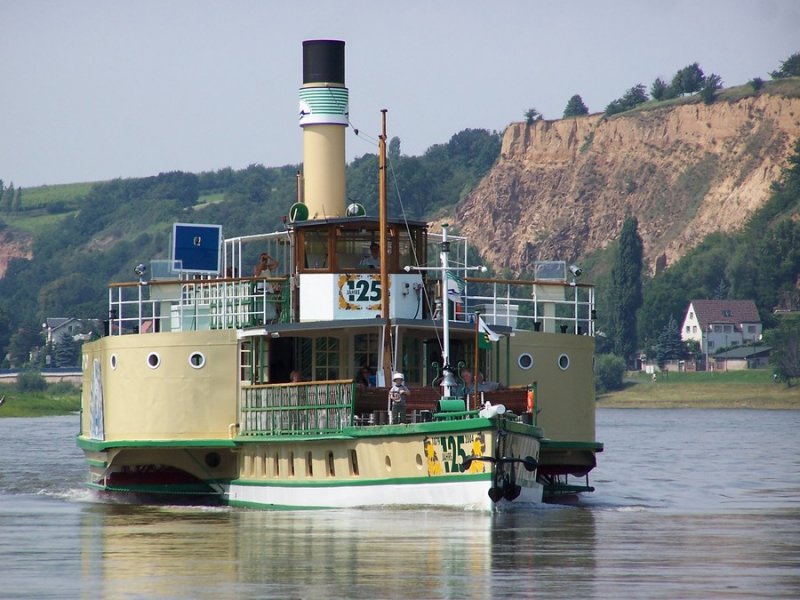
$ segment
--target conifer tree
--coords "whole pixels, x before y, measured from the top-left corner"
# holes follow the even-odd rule
[[[642,304],[642,288],[643,244],[638,232],[638,220],[634,217],[627,217],[623,225],[611,271],[610,307],[609,324],[609,335],[612,341],[614,353],[622,357],[629,363],[637,351],[637,312]]]
[[[8,187],[5,191],[3,197],[3,205],[6,212],[11,212],[13,208],[13,203],[15,196],[15,190],[13,182],[11,182]]]
[[[569,100],[565,108],[563,116],[565,118],[576,116],[586,115],[589,112],[580,95],[574,94]]]

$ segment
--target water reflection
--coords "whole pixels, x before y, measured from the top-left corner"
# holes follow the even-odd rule
[[[494,515],[448,511],[364,511],[272,512],[181,507],[157,508],[126,505],[93,505],[83,515],[82,560],[84,580],[92,582],[83,593],[108,598],[128,598],[132,592],[143,597],[210,597],[219,595],[243,598],[383,598],[388,597],[481,598],[530,594],[534,590],[559,591],[553,584],[571,577],[569,589],[585,591],[590,596],[595,544],[594,520],[590,511],[577,508],[547,507]]]

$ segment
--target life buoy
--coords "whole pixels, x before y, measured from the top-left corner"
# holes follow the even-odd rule
[[[533,388],[530,388],[527,393],[527,413],[534,413],[535,403],[535,394]]]

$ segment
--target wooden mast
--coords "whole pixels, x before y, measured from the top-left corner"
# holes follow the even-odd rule
[[[386,117],[387,109],[381,109],[381,133],[379,137],[379,214],[380,274],[381,302],[381,316],[385,322],[383,332],[383,355],[382,366],[384,378],[384,383],[387,387],[391,385],[393,364],[392,363],[392,353],[390,321],[389,316],[389,285],[387,251],[387,188],[386,165]]]

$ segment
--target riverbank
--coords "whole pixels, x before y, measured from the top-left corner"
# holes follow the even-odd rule
[[[73,413],[80,410],[80,389],[71,384],[51,384],[46,391],[28,391],[22,392],[18,390],[16,385],[0,385],[0,396],[3,400],[0,410],[0,418],[7,417],[25,417],[58,416]]]
[[[736,372],[697,373],[671,373],[665,377],[658,376],[654,383],[651,376],[643,373],[626,373],[623,390],[597,395],[597,407],[604,408],[743,408],[766,409],[800,409],[800,386],[787,387],[784,383],[774,383],[770,372],[765,369]],[[80,411],[80,389],[69,385],[55,384],[40,392],[19,392],[14,385],[0,386],[0,396],[5,398],[0,410],[0,417],[27,417],[64,415]]]
[[[731,372],[670,373],[663,377],[659,375],[656,380],[644,373],[626,373],[623,390],[597,395],[597,406],[611,408],[743,408],[766,409],[800,409],[800,386],[787,387],[785,383],[773,383],[771,370],[751,370]]]

